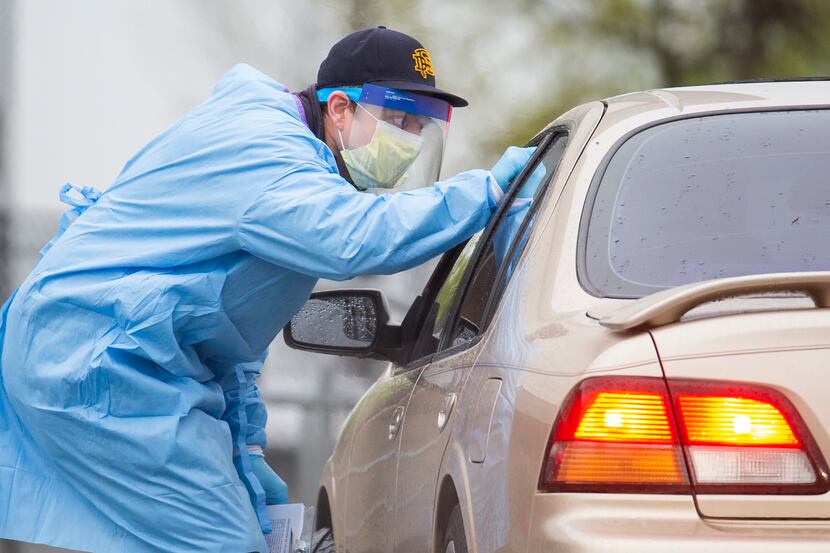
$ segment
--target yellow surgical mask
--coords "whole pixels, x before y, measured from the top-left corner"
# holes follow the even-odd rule
[[[376,119],[376,128],[370,141],[366,145],[348,150],[344,148],[341,153],[344,162],[355,184],[367,188],[375,188],[390,189],[394,187],[421,152],[423,141],[421,137],[398,128],[384,121]],[[342,146],[342,136],[340,138]]]

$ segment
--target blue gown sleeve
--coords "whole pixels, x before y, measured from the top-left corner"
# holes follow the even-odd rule
[[[493,247],[498,269],[500,269],[508,253],[509,248],[517,237],[520,227],[526,218],[535,199],[538,188],[547,173],[545,165],[541,162],[527,180],[521,186],[520,190],[507,211],[503,222],[495,228]],[[508,279],[513,270],[516,259],[511,259],[510,264],[505,273]],[[522,241],[526,241],[528,237],[527,230],[521,238]],[[519,249],[524,248],[521,243]]]
[[[255,472],[250,459],[249,450],[253,447],[266,448],[265,425],[267,421],[267,410],[261,399],[256,380],[260,374],[267,352],[265,352],[256,360],[237,364],[229,369],[225,382],[226,388],[225,392],[226,406],[222,419],[226,421],[230,429],[234,450],[233,461],[241,480],[250,494],[250,498],[263,532],[267,533],[272,530],[266,507],[266,493]]]
[[[489,172],[478,170],[469,171],[426,188],[377,196],[357,191],[341,177],[326,167],[309,162],[300,162],[266,187],[241,216],[238,233],[241,248],[269,262],[313,277],[342,280],[365,274],[391,274],[419,265],[468,238],[486,225],[498,200],[498,186]]]

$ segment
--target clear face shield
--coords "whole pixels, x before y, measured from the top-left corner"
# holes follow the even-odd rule
[[[439,176],[452,107],[445,100],[370,84],[365,84],[356,108],[348,137],[340,137],[343,148],[341,155],[355,184],[360,188],[375,193],[387,193],[433,185]]]

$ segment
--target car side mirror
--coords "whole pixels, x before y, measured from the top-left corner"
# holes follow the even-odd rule
[[[292,318],[284,330],[284,340],[289,347],[300,350],[345,356],[364,357],[395,361],[401,346],[400,327],[388,324],[389,319],[388,308],[382,293],[377,290],[360,290],[352,289],[327,291],[313,293],[305,304]]]

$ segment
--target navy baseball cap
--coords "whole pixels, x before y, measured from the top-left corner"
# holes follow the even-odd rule
[[[463,107],[469,105],[465,99],[435,87],[435,72],[429,52],[415,39],[405,34],[380,26],[357,31],[348,35],[336,43],[320,66],[317,78],[318,89],[346,86],[361,86],[365,83],[426,95],[444,100],[454,107]]]

